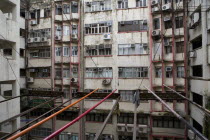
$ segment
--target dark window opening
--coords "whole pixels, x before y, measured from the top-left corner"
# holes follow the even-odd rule
[[[147,22],[146,20],[138,20],[134,21],[124,21],[118,22],[118,31],[120,32],[135,31],[146,31],[148,27]]]
[[[31,11],[33,12],[30,12],[30,15],[31,19],[35,19],[36,17],[35,11]]]
[[[44,16],[45,18],[50,17],[50,14],[51,12],[49,8],[45,8],[44,11]]]
[[[176,53],[184,53],[184,41],[180,42],[176,42]]]
[[[192,91],[193,101],[194,102],[202,106],[203,106],[203,96],[193,92]]]
[[[25,18],[25,11],[26,10],[22,9],[20,11],[20,16],[24,18]]]
[[[164,0],[165,5],[166,4],[171,3],[171,0]]]
[[[168,21],[163,22],[165,23],[165,29],[168,29],[172,28],[172,21],[170,20]]]
[[[20,28],[20,35],[21,37],[25,37],[26,35],[25,29]]]
[[[155,30],[158,29],[160,29],[160,19],[159,18],[155,18],[154,20],[153,18],[153,25]]]
[[[25,56],[25,49],[20,48],[20,56],[23,57]]]
[[[183,17],[181,16],[179,17],[175,17],[175,20],[176,28],[182,28],[183,26]]]
[[[4,91],[4,96],[11,97],[12,97],[12,90],[8,90]]]
[[[201,77],[203,77],[203,70],[202,65],[198,65],[196,66],[192,66],[192,76]]]
[[[20,75],[21,77],[25,77],[26,75],[26,70],[24,69],[20,69]]]
[[[62,6],[60,5],[56,5],[56,15],[62,15]]]
[[[192,50],[194,50],[198,48],[201,48],[202,46],[202,36],[201,36],[197,38],[192,41],[191,40],[192,46]]]
[[[5,56],[12,56],[12,49],[4,49],[3,52]]]
[[[72,2],[71,5],[71,12],[74,13],[78,13],[78,3],[76,2]]]
[[[58,121],[59,120],[63,120],[70,121],[74,119],[78,116],[78,112],[66,111],[62,113],[57,116]]]
[[[193,127],[194,127],[201,133],[203,133],[203,128],[197,121],[193,119]]]

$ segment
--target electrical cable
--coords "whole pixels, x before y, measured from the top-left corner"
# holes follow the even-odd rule
[[[98,106],[111,96],[113,93],[114,95],[114,92],[118,89],[116,89],[113,91],[103,99],[95,105],[86,111],[75,119],[69,123],[62,127],[56,131],[54,132],[50,135],[43,140],[49,140],[53,138],[63,131],[64,130],[79,120],[87,114]]]
[[[4,137],[0,138],[0,140],[2,140],[9,137],[10,136],[21,130],[25,129],[26,127],[34,122],[38,121],[40,118],[45,117],[45,115],[46,115],[59,108],[60,107],[61,107],[68,102],[72,100],[73,99],[70,99],[66,101],[65,102],[58,106],[53,108],[45,113],[34,119],[23,126],[9,134],[5,135]]]
[[[95,89],[95,90],[84,96],[73,103],[56,112],[48,117],[33,125],[27,128],[22,131],[21,131],[13,136],[10,137],[6,140],[14,140],[19,137],[23,135],[28,132],[34,128],[38,127],[40,125],[56,116],[69,108],[83,100],[87,97],[94,93],[94,92],[98,90],[99,89]]]
[[[31,96],[29,95],[19,95],[21,96],[17,96],[4,100],[0,101],[0,103],[2,103],[13,99],[26,96]]]

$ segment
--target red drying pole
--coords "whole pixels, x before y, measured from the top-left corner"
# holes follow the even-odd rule
[[[49,140],[53,138],[63,131],[70,126],[75,123],[87,114],[92,110],[96,108],[98,106],[113,94],[117,89],[116,89],[113,91],[102,100],[96,104],[96,105],[89,109],[85,112],[72,121],[56,131],[44,139],[45,140]]]

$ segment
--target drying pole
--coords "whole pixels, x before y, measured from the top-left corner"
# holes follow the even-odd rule
[[[85,112],[72,121],[61,128],[54,132],[50,135],[43,140],[50,140],[58,135],[67,128],[72,125],[78,121],[87,114],[98,106],[113,94],[114,94],[114,92],[118,89],[116,89],[113,91],[103,99],[91,108],[89,109]]]
[[[180,93],[169,87],[164,84],[163,85],[169,89],[174,92],[178,95],[190,102],[190,103],[194,105],[203,111],[204,111],[204,113],[210,117],[210,111],[206,109],[194,102],[182,95]]]
[[[31,126],[18,133],[13,136],[8,138],[7,140],[14,140],[20,137],[28,132],[34,128],[35,128],[49,120],[61,113],[69,108],[83,100],[92,94],[99,89],[95,89],[95,90],[86,95],[73,103],[67,106],[53,114],[46,118]]]
[[[108,121],[116,107],[117,106],[120,99],[119,96],[118,98],[115,102],[111,110],[105,120],[103,124],[97,133],[95,138],[94,139],[94,140],[98,140],[99,139],[101,134],[103,131]]]
[[[133,140],[136,140],[137,126],[136,127],[137,123],[137,108],[140,104],[139,95],[139,90],[136,90],[135,94],[134,95],[133,101],[134,105],[134,127],[133,136]]]
[[[149,87],[143,86],[149,91],[151,92],[149,93],[152,93],[165,107],[171,112],[180,120],[185,123],[187,127],[193,131],[201,140],[209,140],[204,136],[198,131],[193,127],[192,127],[190,123],[188,122],[181,116],[171,108],[158,96],[152,91],[148,88]]]

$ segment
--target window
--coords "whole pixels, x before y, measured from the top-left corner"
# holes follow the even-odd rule
[[[176,3],[178,3],[182,2],[182,0],[176,0]]]
[[[71,73],[73,78],[77,78],[78,76],[78,67],[73,67],[71,71],[73,73]]]
[[[77,36],[78,32],[78,25],[72,25],[72,34],[76,34]]]
[[[63,26],[63,35],[66,36],[70,35],[70,27],[68,26]]]
[[[59,134],[59,140],[80,140],[78,138],[78,134],[74,134],[76,133],[69,135],[69,133],[67,132],[63,132]]]
[[[185,76],[184,67],[185,66],[177,66],[177,77],[179,78],[183,78]]]
[[[50,8],[45,8],[44,11],[44,17],[46,18],[51,16],[51,14],[50,16],[51,12]]]
[[[176,28],[182,28],[183,26],[183,17],[181,16],[177,17],[175,17],[175,22]]]
[[[192,50],[194,50],[202,47],[202,36],[201,36],[199,37],[198,37],[192,41],[191,42],[192,46]]]
[[[86,115],[86,121],[95,122],[104,122],[107,116],[107,114],[101,113],[90,113]],[[108,123],[111,123],[112,121],[112,117],[110,117],[110,120],[109,118]]]
[[[57,79],[61,79],[62,75],[61,68],[56,68],[55,71],[55,78]]]
[[[78,112],[69,111],[66,111],[62,112],[63,113],[57,115],[57,119],[60,120],[71,121],[75,119],[77,116],[78,118]]]
[[[170,66],[166,66],[165,68],[166,74],[166,78],[172,78],[172,67]]]
[[[97,34],[110,33],[112,29],[112,22],[110,21],[106,21],[108,22],[99,23],[89,24],[85,24],[85,33],[88,34]]]
[[[32,19],[36,18],[36,11],[34,10],[32,11],[30,11],[30,18]]]
[[[63,78],[70,78],[70,72],[69,68],[64,68],[63,71]]]
[[[65,14],[69,14],[70,12],[70,5],[66,4],[64,4],[63,7],[63,13]]]
[[[26,70],[24,69],[20,69],[20,77],[25,77],[26,75]]]
[[[107,68],[109,67],[105,68],[104,67],[102,68],[86,68],[86,78],[112,78],[112,68]]]
[[[134,114],[132,113],[120,113],[120,114],[117,119],[117,122],[120,123],[133,124],[134,120]]]
[[[171,3],[171,0],[164,0],[165,5],[166,4]]]
[[[32,130],[31,129],[30,134],[31,136],[35,136],[46,137],[52,133],[52,132],[51,128],[36,128]]]
[[[63,56],[67,56],[68,57],[70,52],[69,49],[69,47],[63,47]]]
[[[128,0],[118,0],[118,8],[121,9],[127,9],[128,7]]]
[[[124,101],[128,101],[132,102],[134,97],[133,98],[135,91],[131,90],[121,90],[119,91],[121,98],[121,100]]]
[[[57,56],[61,56],[61,48],[59,47],[60,48],[56,47],[55,50],[55,55]]]
[[[147,5],[147,0],[136,0],[136,7],[146,7]]]
[[[203,129],[202,125],[199,124],[196,120],[192,119],[193,121],[193,127],[199,131],[201,133],[203,133]]]
[[[160,58],[162,50],[161,45],[161,43],[154,43],[154,46],[153,57],[157,58]],[[153,59],[154,59],[155,58],[153,58]]]
[[[3,54],[6,56],[12,56],[12,49],[3,49]]]
[[[40,78],[49,78],[50,76],[50,68],[35,68],[35,77]]]
[[[50,58],[50,48],[45,48],[47,49],[32,50],[30,52],[30,58]]]
[[[155,67],[155,77],[157,78],[161,78],[162,76],[162,71],[161,67]]]
[[[184,53],[184,41],[180,41],[182,42],[176,42],[176,53]]]
[[[72,13],[78,13],[78,2],[74,1],[72,1],[71,5],[71,9]]]
[[[55,32],[56,36],[62,36],[62,26],[58,25],[57,27],[56,25],[56,31]]]
[[[99,44],[101,45],[93,46],[85,46],[86,48],[86,56],[90,56],[101,55],[111,55],[112,53],[112,45],[110,44]]]
[[[148,68],[146,67],[119,67],[119,77],[122,78],[139,78],[148,77]]]
[[[89,12],[104,11],[111,10],[111,0],[103,0],[105,1],[100,1],[86,2],[85,5],[85,12]]]
[[[192,76],[199,77],[203,77],[203,69],[202,65],[195,65],[197,66],[192,66]]]
[[[71,98],[70,97],[70,89],[63,89],[64,94],[64,98],[67,99]],[[64,73],[64,72],[63,71],[63,73]]]
[[[118,54],[121,55],[130,55],[143,54],[147,54],[148,52],[148,48],[147,44],[119,44],[118,47]]]
[[[112,89],[100,89],[94,92],[95,93],[111,93],[112,91]],[[94,89],[85,89],[85,92],[89,92],[94,91]]]
[[[172,53],[172,46],[170,44],[169,46],[165,46],[165,53],[167,54]]]
[[[25,29],[20,28],[20,35],[21,37],[25,37],[26,34]]]
[[[153,120],[153,127],[157,127],[168,128],[173,128],[184,129],[185,127],[184,123],[183,123],[178,119],[173,117],[169,117],[163,116],[165,117],[154,117]]]
[[[78,54],[78,46],[72,46],[72,56],[77,56]]]
[[[62,6],[60,5],[56,5],[56,11],[55,9],[56,15],[62,15]]]
[[[201,106],[203,106],[203,96],[194,92],[192,92],[192,94],[193,102],[194,102],[200,105]]]
[[[25,56],[25,49],[20,48],[20,56],[23,57]]]
[[[147,25],[147,20],[137,20],[133,21],[124,21],[118,22],[118,31],[121,32],[136,31],[146,31],[148,26]]]
[[[160,29],[160,19],[159,18],[155,18],[154,20],[153,18],[153,26],[154,30],[159,29]]]
[[[169,21],[165,21],[164,23],[165,25],[165,29],[169,29],[172,28],[172,21],[170,19]]]

